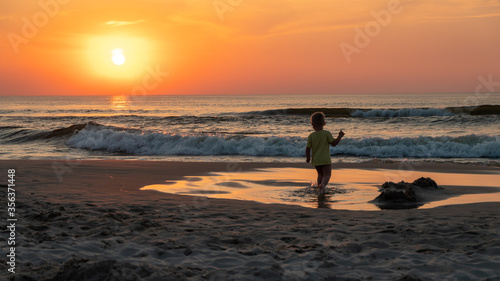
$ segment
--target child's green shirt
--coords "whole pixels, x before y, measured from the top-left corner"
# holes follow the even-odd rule
[[[330,155],[330,151],[329,149],[330,143],[335,140],[330,132],[325,130],[317,131],[310,134],[308,138],[306,147],[312,149],[312,160],[311,162],[313,166],[327,165],[332,163]]]

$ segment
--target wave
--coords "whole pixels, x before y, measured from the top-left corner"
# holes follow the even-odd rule
[[[67,127],[50,130],[42,130],[28,129],[23,127],[17,126],[8,126],[0,127],[0,140],[4,142],[13,143],[22,143],[45,140],[56,139],[67,139],[74,134],[79,131],[89,126],[98,127],[107,127],[91,121],[90,122],[79,124],[75,124]]]
[[[70,137],[66,143],[69,147],[92,150],[98,150],[135,155],[197,155],[201,156],[222,155],[303,157],[306,139],[301,137],[270,137],[211,135],[185,135],[154,132],[134,132],[96,126],[87,126]],[[500,137],[476,135],[467,135],[460,137],[429,137],[403,138],[395,137],[387,139],[378,138],[344,139],[340,145],[331,148],[331,155],[359,156],[383,158],[414,157],[419,158],[500,158]]]
[[[184,115],[163,110],[147,110],[139,109],[118,111],[77,109],[67,110],[43,110],[36,113],[43,115],[32,114],[30,110],[25,110],[8,114],[0,112],[0,117],[19,118],[28,118],[54,120],[77,118],[110,119],[136,118],[168,120],[185,120],[207,121],[214,120],[229,121],[240,120],[243,118],[259,118],[273,116],[309,116],[315,112],[323,112],[327,117],[346,118],[383,118],[416,117],[445,116],[464,115],[476,116],[489,115],[496,116],[500,115],[500,105],[482,105],[478,106],[467,106],[436,108],[330,108],[322,107],[300,108],[287,108],[257,111],[218,113],[206,113],[198,115]],[[30,114],[25,115],[26,112],[30,112]]]
[[[390,118],[399,117],[415,117],[420,116],[424,117],[431,116],[450,116],[454,115],[454,114],[444,109],[431,108],[425,109],[408,109],[375,109],[367,111],[357,110],[352,113],[351,116],[354,117],[370,118],[377,117],[392,117]]]
[[[298,137],[269,137],[269,138],[237,136],[225,136],[217,134],[199,135],[189,135],[169,134],[156,132],[146,133],[135,133],[95,127],[96,128],[86,128],[70,138],[67,143],[70,147],[87,149],[92,150],[104,150],[112,152],[126,153],[134,155],[236,155],[263,156],[298,156],[295,152],[296,148],[302,145],[303,139]]]
[[[39,114],[46,115],[53,115],[57,116],[63,114],[90,114],[94,115],[103,114],[103,116],[108,116],[111,114],[140,114],[163,113],[168,113],[168,110],[156,109],[142,109],[136,108],[114,109],[106,109],[84,108],[80,108],[76,109],[0,109],[0,115],[7,114],[11,115],[16,113],[23,114],[28,113],[31,115],[35,115]]]
[[[467,106],[457,107],[435,108],[411,108],[389,109],[377,109],[355,108],[290,108],[259,111],[254,111],[243,113],[245,115],[262,115],[266,116],[279,115],[310,115],[316,112],[323,112],[328,117],[350,117],[365,118],[384,117],[388,118],[403,117],[416,117],[420,116],[424,117],[433,116],[451,116],[459,114],[468,115],[500,115],[500,105],[482,105],[478,106]]]
[[[395,137],[387,139],[379,138],[347,139],[340,145],[331,149],[334,154],[342,154],[356,156],[360,156],[384,158],[397,158],[401,157],[422,158],[500,158],[500,136],[496,136],[476,135],[472,134],[458,137],[450,137],[446,136],[438,137],[421,137],[411,138]]]

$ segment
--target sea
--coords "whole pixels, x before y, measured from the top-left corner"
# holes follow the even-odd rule
[[[310,124],[310,114],[319,111],[324,112],[327,117],[325,129],[336,136],[341,129],[346,134],[339,145],[330,148],[333,163],[357,163],[379,161],[386,162],[411,161],[500,166],[500,93],[477,94],[473,93],[432,94],[322,95],[181,96],[0,96],[0,159],[101,159],[236,162],[305,162],[305,148],[307,137],[313,130]]]

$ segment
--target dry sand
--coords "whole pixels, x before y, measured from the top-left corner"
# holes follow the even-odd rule
[[[8,275],[5,253],[0,259],[1,269],[9,280],[301,280],[500,280],[500,224],[499,220],[500,203],[489,203],[456,205],[426,209],[367,211],[352,211],[308,208],[278,204],[263,204],[247,201],[185,196],[138,190],[143,186],[194,175],[203,176],[212,171],[243,171],[255,168],[272,167],[305,167],[300,164],[145,162],[141,161],[7,161],[0,161],[1,171],[16,168],[16,212],[18,220],[16,227],[16,273]],[[457,173],[498,174],[499,168],[449,165],[422,165],[415,168],[421,171]],[[342,164],[343,168],[372,169],[397,169],[399,164],[383,164],[373,163],[368,165]],[[8,231],[3,227],[1,240],[2,248],[6,253]],[[7,217],[5,206],[0,214],[3,219]],[[2,192],[3,203],[7,196]]]

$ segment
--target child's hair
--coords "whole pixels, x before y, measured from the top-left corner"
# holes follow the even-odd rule
[[[324,125],[325,121],[325,116],[323,112],[316,112],[311,115],[311,123],[313,127],[319,127]]]

